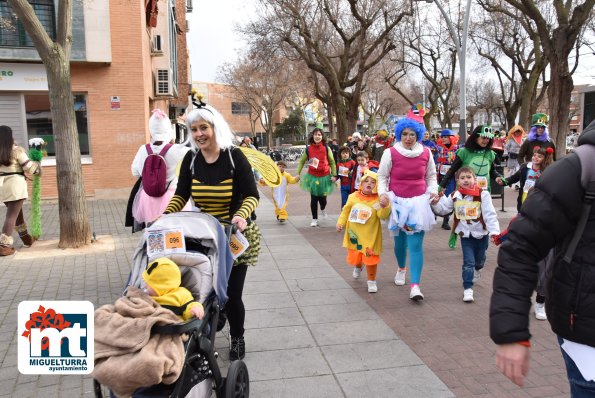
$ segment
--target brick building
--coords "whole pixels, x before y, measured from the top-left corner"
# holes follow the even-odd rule
[[[116,194],[127,194],[134,182],[130,170],[130,165],[139,146],[148,142],[149,134],[147,125],[151,109],[157,107],[168,112],[173,120],[179,111],[186,108],[188,88],[190,83],[188,53],[186,46],[186,14],[190,0],[146,0],[141,2],[119,2],[113,1],[73,2],[73,40],[71,60],[72,89],[75,100],[75,112],[79,134],[85,191],[90,196],[112,196]],[[32,43],[5,0],[0,0],[0,17],[13,21],[15,29],[1,29],[0,34],[0,124],[9,125],[13,130],[17,143],[26,148],[28,140],[34,136],[46,139],[48,156],[43,160],[42,197],[47,198],[57,197],[54,142],[45,69]],[[36,13],[51,37],[55,37],[57,20],[57,4],[52,0],[31,0]]]

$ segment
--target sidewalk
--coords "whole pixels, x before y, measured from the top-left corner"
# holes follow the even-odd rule
[[[474,286],[475,302],[471,304],[462,302],[461,262],[462,256],[459,241],[456,250],[450,250],[447,245],[450,231],[440,229],[442,219],[438,217],[438,224],[424,238],[424,265],[421,287],[426,299],[419,303],[414,303],[408,298],[409,286],[395,286],[393,280],[396,270],[396,261],[393,251],[394,243],[383,228],[383,251],[377,277],[379,291],[375,294],[367,293],[365,278],[354,280],[351,276],[352,268],[345,263],[345,250],[341,248],[343,234],[335,232],[335,226],[340,210],[340,195],[335,191],[328,199],[328,220],[320,217],[320,228],[309,228],[310,219],[309,196],[296,186],[290,186],[290,200],[288,208],[290,221],[315,249],[343,278],[350,287],[375,310],[382,320],[392,329],[447,386],[458,397],[558,397],[569,396],[569,388],[563,361],[558,344],[548,322],[538,321],[530,313],[530,326],[533,337],[531,350],[530,369],[524,388],[519,388],[501,374],[495,365],[495,346],[489,337],[489,305],[492,288],[493,273],[496,266],[497,248],[490,243],[482,279]],[[511,218],[515,216],[517,192],[510,188],[506,188],[504,206],[505,212],[501,211],[501,199],[494,200],[501,228],[506,228]]]
[[[332,267],[292,224],[281,225],[274,221],[272,203],[263,196],[257,214],[263,237],[263,248],[259,265],[249,271],[245,287],[247,363],[251,380],[252,397],[449,397],[454,396],[444,384]],[[63,397],[94,396],[90,377],[70,376],[27,376],[19,374],[17,368],[16,309],[20,301],[33,299],[54,300],[89,300],[97,306],[112,302],[118,298],[129,273],[131,258],[139,237],[124,227],[125,200],[92,200],[88,202],[91,227],[102,243],[92,245],[84,252],[68,253],[23,247],[15,256],[0,258],[0,286],[4,287],[0,297],[0,397]],[[43,205],[44,240],[58,238],[57,203]],[[222,359],[228,355],[226,330],[216,343]],[[224,369],[229,363],[221,359]]]

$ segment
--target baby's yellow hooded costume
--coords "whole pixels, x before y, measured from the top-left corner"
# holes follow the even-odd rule
[[[178,266],[168,258],[163,257],[150,262],[147,266],[142,275],[143,279],[157,294],[157,296],[151,296],[155,301],[163,307],[169,309],[186,321],[193,316],[190,310],[195,306],[203,306],[195,300],[190,291],[185,288],[180,286],[181,282],[181,274]]]
[[[349,195],[346,205],[343,208],[337,223],[345,227],[345,233],[343,243],[343,247],[360,252],[365,256],[372,255],[379,256],[382,251],[382,233],[380,220],[388,218],[390,214],[390,206],[383,208],[380,207],[379,198],[377,191],[378,181],[377,173],[370,170],[365,170],[360,181],[370,177],[376,181],[376,185],[371,196],[362,194],[362,183],[359,190]]]

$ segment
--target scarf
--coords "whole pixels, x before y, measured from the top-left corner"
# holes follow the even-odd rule
[[[475,184],[473,187],[468,189],[460,187],[458,189],[462,196],[468,195],[473,196],[478,196],[480,195],[480,191],[479,187]]]

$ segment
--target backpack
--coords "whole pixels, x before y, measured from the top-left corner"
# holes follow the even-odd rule
[[[595,197],[595,146],[585,144],[574,149],[574,153],[578,155],[581,166],[581,184],[586,191],[583,197],[581,213],[574,233],[564,242],[561,253],[556,253],[555,248],[551,249],[544,261],[543,279],[546,287],[546,297],[551,296],[552,281],[554,264],[557,263],[559,258],[567,264],[571,263],[576,249],[585,229]]]
[[[159,154],[153,153],[150,144],[146,144],[146,148],[148,155],[144,163],[141,176],[143,189],[148,196],[155,197],[160,197],[164,195],[167,190],[167,163],[165,159],[165,155],[172,146],[172,144],[166,144]]]

